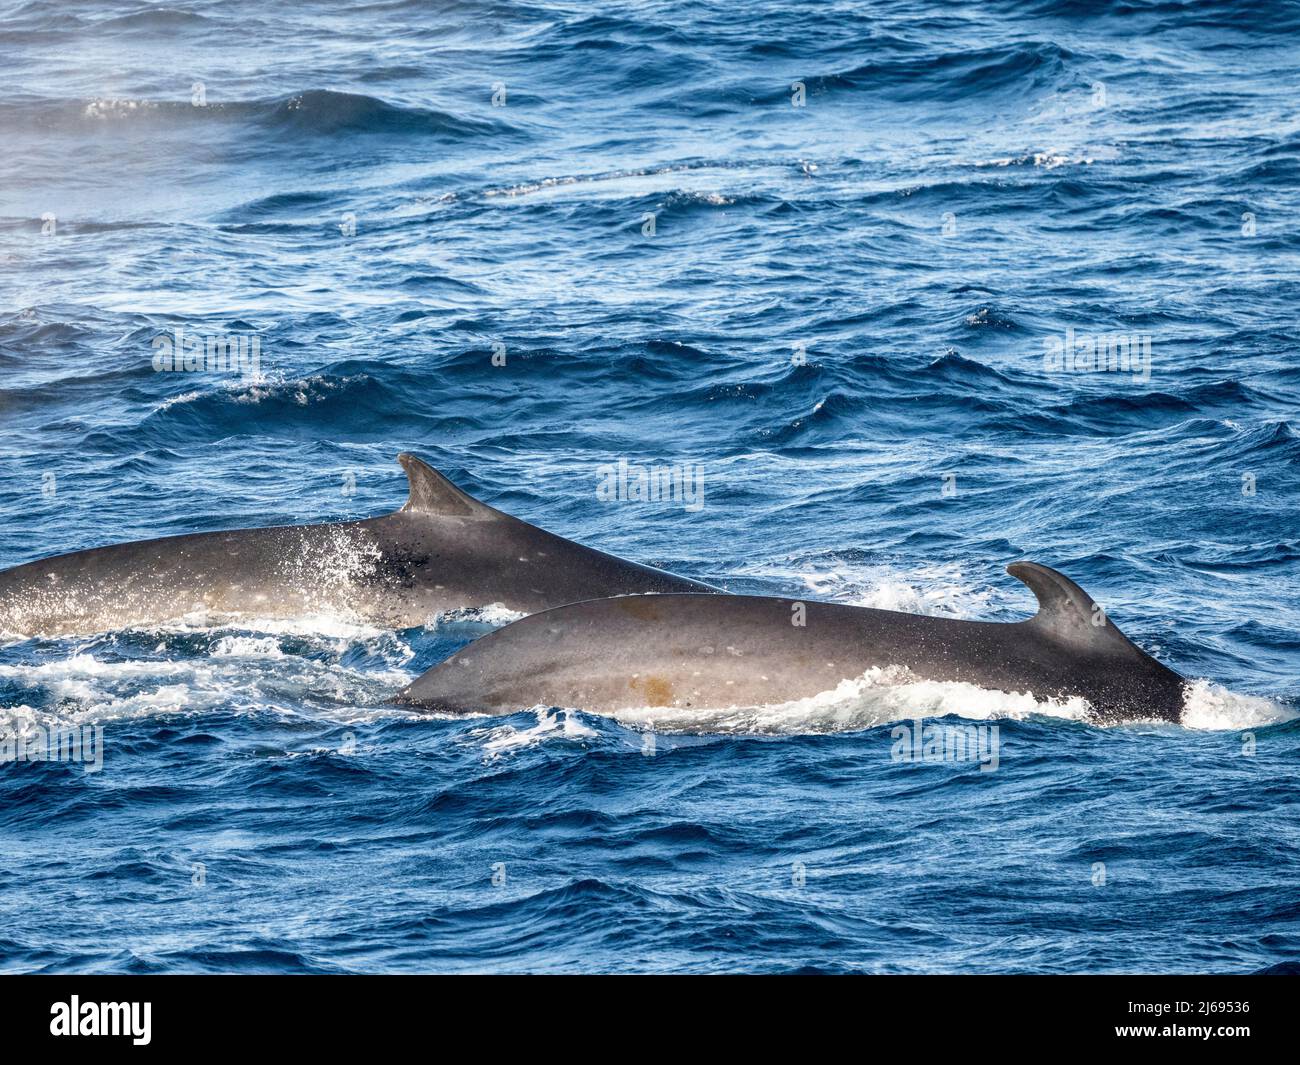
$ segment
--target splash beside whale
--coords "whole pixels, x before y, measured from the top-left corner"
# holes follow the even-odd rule
[[[635,593],[711,593],[709,586],[579,545],[501,512],[469,496],[414,455],[398,456],[410,482],[409,500],[398,512],[366,520],[182,535],[97,548],[44,559],[0,572],[0,632],[15,635],[71,635],[154,625],[200,613],[206,617],[292,617],[331,612],[394,628],[422,625],[441,612],[500,604],[510,611],[529,613],[580,600]]]
[[[875,667],[900,667],[920,679],[966,683],[994,691],[1031,692],[1038,700],[1083,698],[1097,718],[1181,720],[1185,679],[1132,644],[1078,585],[1053,569],[1031,562],[1018,562],[1007,568],[1036,595],[1040,609],[1032,619],[1013,623],[966,621],[834,604],[752,596],[678,594],[614,598],[568,605],[519,620],[479,639],[421,676],[399,694],[398,703],[434,711],[504,713],[544,704],[607,713],[649,706],[709,709],[779,703],[816,696]]]

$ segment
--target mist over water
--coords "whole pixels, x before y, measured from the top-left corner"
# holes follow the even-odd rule
[[[1019,620],[1034,600],[1002,567],[1024,557],[1064,570],[1143,648],[1193,680],[1184,724],[1092,725],[1081,707],[874,672],[810,700],[688,715],[658,706],[609,718],[544,706],[502,718],[422,717],[387,701],[417,674],[514,615],[489,607],[394,632],[334,613],[286,621],[191,614],[154,629],[0,640],[0,736],[103,728],[103,760],[0,762],[0,971],[1251,971],[1298,958],[1300,830],[1293,799],[1300,766],[1300,442],[1297,407],[1300,17],[1293,6],[1228,3],[847,3],[385,4],[97,3],[0,5],[0,567],[107,543],[204,530],[367,517],[398,508],[407,492],[395,455],[413,450],[485,502],[582,543],[742,592],[805,597],[962,618]],[[895,730],[917,722],[998,728],[997,770],[966,760],[897,759]],[[635,499],[625,470],[674,470],[690,496]],[[163,336],[183,357],[156,366]],[[208,369],[208,348],[240,356]]]

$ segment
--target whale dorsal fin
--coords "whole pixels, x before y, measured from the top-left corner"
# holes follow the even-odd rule
[[[410,453],[401,453],[397,458],[407,474],[409,483],[409,499],[400,511],[467,517],[495,517],[498,512],[470,496],[429,465]]]
[[[1008,565],[1007,572],[1028,586],[1038,600],[1039,612],[1027,623],[1063,642],[1098,651],[1109,650],[1113,652],[1124,648],[1143,653],[1130,642],[1107,617],[1101,607],[1077,584],[1056,570],[1034,562],[1024,561]]]

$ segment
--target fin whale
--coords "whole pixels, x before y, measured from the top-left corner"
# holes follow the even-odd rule
[[[563,606],[515,622],[484,636],[419,677],[396,697],[399,703],[432,711],[503,713],[544,704],[603,713],[649,706],[720,708],[778,703],[820,694],[875,667],[904,667],[919,679],[964,682],[995,691],[1032,692],[1037,699],[1083,697],[1099,719],[1181,719],[1184,679],[1133,645],[1078,585],[1052,568],[1024,560],[1007,568],[1037,596],[1038,612],[1028,620],[1010,623],[957,620],[836,604],[754,596],[676,594],[605,599]]]
[[[529,613],[575,601],[633,593],[712,593],[712,587],[579,545],[503,513],[471,497],[417,457],[405,453],[397,457],[409,477],[409,499],[398,512],[366,520],[182,535],[96,548],[36,561],[0,572],[0,632],[18,635],[67,635],[162,623],[197,613],[227,617],[292,617],[321,613],[339,613],[391,627],[422,625],[439,612],[500,604],[513,611]]]

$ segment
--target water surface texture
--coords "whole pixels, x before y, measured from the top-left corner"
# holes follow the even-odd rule
[[[1034,600],[1002,567],[1024,557],[1065,570],[1144,648],[1195,681],[1183,724],[1092,725],[1077,708],[1014,695],[868,676],[827,698],[694,716],[649,709],[611,719],[539,706],[505,718],[427,719],[387,703],[404,683],[506,618],[492,609],[389,632],[341,616],[230,622],[198,611],[158,630],[0,641],[0,734],[73,727],[101,746],[102,761],[0,763],[0,969],[7,971],[1249,972],[1300,959],[1300,568],[1297,308],[1300,304],[1300,11],[1295,4],[1118,0],[1109,3],[691,2],[62,3],[4,2],[0,18],[0,567],[105,543],[185,532],[378,515],[406,498],[397,452],[416,451],[484,501],[580,542],[738,590],[1001,621],[1028,616]],[[997,726],[998,759],[900,760],[895,728],[921,715],[946,726]],[[155,371],[156,338],[176,331],[259,341],[249,372]],[[621,461],[702,475],[702,504],[598,499],[602,467]]]

